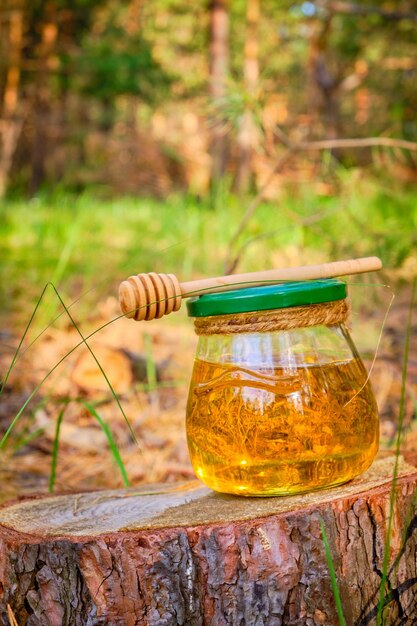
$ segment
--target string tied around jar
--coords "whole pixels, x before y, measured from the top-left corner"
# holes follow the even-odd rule
[[[269,310],[258,311],[194,318],[195,331],[197,335],[231,334],[243,333],[254,333],[271,332],[320,325],[331,326],[339,324],[349,324],[350,316],[350,302],[346,299],[308,305],[288,307]]]

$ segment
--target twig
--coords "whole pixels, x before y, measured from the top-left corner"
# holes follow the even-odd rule
[[[247,208],[229,244],[230,251],[239,238],[261,202],[267,189],[272,181],[275,175],[280,172],[294,153],[294,148],[289,148],[288,150],[274,166],[258,193]],[[225,275],[231,273],[230,269],[231,265],[230,254],[225,265]]]
[[[312,227],[315,223],[319,222],[332,214],[341,210],[340,206],[325,211],[321,211],[312,215],[302,218],[301,216],[287,208],[286,207],[283,211],[288,217],[291,220],[301,227]],[[264,232],[249,238],[239,248],[234,258],[229,261],[229,269],[228,273],[234,273],[245,250],[252,244],[257,241],[271,237],[282,231],[282,229],[276,229],[269,232]]]
[[[405,19],[413,21],[417,21],[417,14],[409,12],[387,10],[376,6],[364,5],[357,3],[341,1],[336,1],[316,0],[316,6],[333,13],[358,16],[377,15],[387,20],[393,21],[397,21]]]
[[[279,173],[294,154],[304,151],[317,151],[330,150],[336,148],[355,148],[359,149],[369,147],[379,147],[398,148],[410,151],[417,151],[417,142],[388,137],[347,138],[345,139],[327,139],[323,140],[292,143],[284,133],[279,128],[279,139],[286,146],[287,150],[272,169],[258,193],[246,209],[238,226],[229,243],[229,253],[226,260],[224,274],[230,274],[235,270],[239,260],[239,256],[232,257],[232,249],[248,224],[262,200],[267,189],[273,180],[275,175]]]
[[[411,151],[417,151],[417,142],[394,138],[386,137],[369,137],[365,138],[334,139],[306,142],[302,142],[296,145],[297,151],[304,150],[324,150],[336,148],[353,148],[376,147],[385,147],[398,148]]]

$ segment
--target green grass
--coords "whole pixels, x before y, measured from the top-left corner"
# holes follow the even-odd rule
[[[388,266],[398,266],[417,246],[417,194],[352,174],[341,173],[338,194],[333,197],[315,195],[309,183],[284,192],[278,202],[261,204],[232,251],[228,246],[247,205],[232,196],[221,197],[214,210],[208,204],[186,196],[174,196],[164,201],[143,198],[99,199],[87,193],[76,197],[62,192],[29,200],[10,199],[0,203],[0,245],[2,252],[0,271],[0,299],[17,317],[17,325],[27,318],[47,281],[55,283],[65,301],[83,296],[75,307],[83,318],[94,314],[96,303],[115,293],[118,280],[140,271],[173,272],[185,280],[198,275],[206,276],[223,274],[226,257],[240,253],[239,271],[254,271],[286,262],[297,263],[319,258],[330,259],[378,254]],[[56,303],[52,298],[39,319],[40,328],[57,312]]]
[[[119,469],[124,486],[129,486],[129,479],[116,442],[113,437],[110,427],[102,418],[93,405],[83,400],[82,403],[89,412],[91,416],[95,418],[107,439],[110,451],[117,468]],[[53,493],[55,484],[57,469],[60,431],[66,408],[70,400],[66,400],[63,407],[59,412],[56,422],[55,433],[51,458],[51,469],[49,483],[49,492]]]
[[[115,462],[115,463],[119,470],[124,484],[127,488],[130,484],[124,464],[122,460],[121,455],[116,442],[113,437],[111,430],[109,426],[102,418],[91,403],[85,402],[83,404],[92,416],[96,419],[104,433],[107,439],[111,453]]]
[[[110,324],[115,322],[122,316],[117,317],[96,329],[88,335],[84,336],[79,326],[73,317],[55,285],[48,283],[45,286],[36,303],[27,325],[23,333],[10,365],[5,375],[0,381],[0,396],[3,391],[10,375],[18,360],[21,348],[39,309],[47,290],[52,291],[65,313],[71,324],[76,330],[81,340],[79,343],[58,361],[35,387],[12,420],[5,433],[0,441],[0,449],[3,447],[13,429],[21,417],[28,404],[47,379],[71,353],[80,346],[84,344],[96,363],[101,372],[112,395],[128,427],[133,440],[139,445],[131,426],[118,397],[113,388],[102,366],[88,343],[88,339]]]
[[[322,519],[320,519],[320,527],[322,535],[330,577],[336,608],[340,626],[346,626],[346,621],[344,617],[343,608],[339,591],[338,583],[335,570],[332,556],[326,532],[324,523]]]
[[[157,373],[157,369],[153,354],[152,336],[145,332],[144,337],[144,344],[146,360],[146,365],[147,387],[149,392],[152,392],[156,390],[158,386]]]
[[[59,443],[60,431],[62,422],[66,408],[68,403],[65,403],[63,408],[60,411],[57,417],[55,431],[55,433],[51,458],[51,469],[49,483],[49,492],[53,493],[56,477],[56,471],[58,459]]]

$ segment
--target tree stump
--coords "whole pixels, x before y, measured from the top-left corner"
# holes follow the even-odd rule
[[[245,498],[217,494],[195,482],[29,499],[0,508],[0,623],[9,625],[7,612],[11,607],[19,626],[131,626],[135,625],[158,626],[258,626],[339,625],[320,524],[323,519],[335,567],[346,624],[360,626],[375,624],[382,571],[394,462],[393,456],[377,459],[366,474],[340,487],[299,496],[267,498]],[[387,582],[384,591],[386,625],[417,624],[417,460],[411,457],[400,461],[396,486]]]

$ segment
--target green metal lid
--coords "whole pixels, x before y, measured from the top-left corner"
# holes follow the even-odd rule
[[[188,316],[193,317],[201,317],[266,310],[314,304],[344,299],[347,295],[347,288],[345,283],[337,279],[322,279],[324,280],[289,282],[269,285],[208,294],[193,298],[188,300],[187,304]]]

